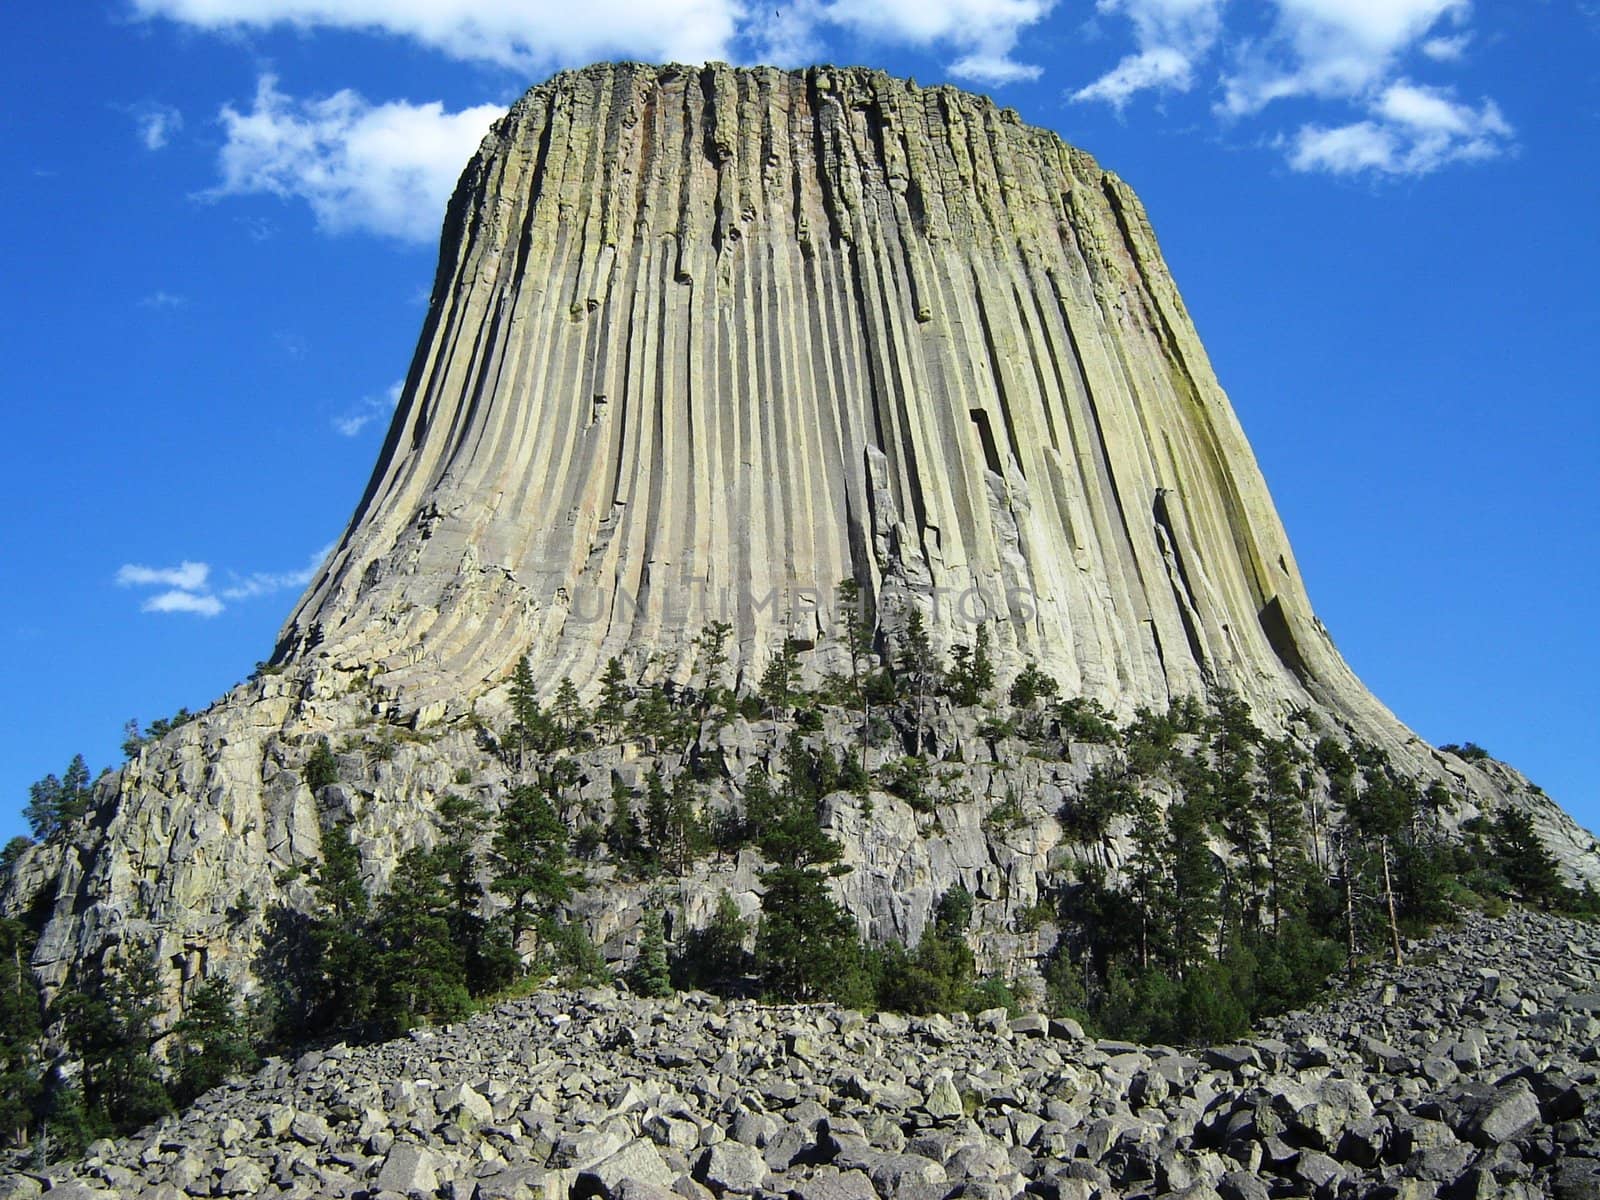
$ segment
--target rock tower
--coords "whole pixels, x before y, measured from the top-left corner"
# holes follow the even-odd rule
[[[529,92],[497,125],[465,172],[449,209],[429,315],[381,459],[340,546],[284,628],[277,659],[371,671],[412,706],[468,696],[499,681],[524,652],[544,679],[592,682],[614,654],[640,675],[692,676],[691,638],[713,619],[732,624],[734,662],[749,678],[786,638],[825,643],[837,581],[857,579],[884,629],[918,606],[943,650],[988,626],[1003,674],[1031,661],[1054,673],[1068,693],[1094,696],[1122,710],[1227,685],[1268,711],[1309,704],[1390,740],[1396,725],[1350,673],[1315,619],[1268,491],[1131,190],[1087,156],[980,97],[863,71],[616,66],[566,73]]]

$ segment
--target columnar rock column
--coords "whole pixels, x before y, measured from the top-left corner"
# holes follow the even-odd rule
[[[606,66],[558,76],[521,99],[482,144],[450,206],[430,312],[381,461],[338,549],[284,628],[277,657],[370,669],[415,705],[493,686],[527,652],[545,681],[592,682],[613,654],[640,676],[694,677],[693,635],[714,619],[734,626],[733,662],[749,677],[787,636],[825,648],[835,583],[855,577],[887,631],[919,606],[940,649],[988,627],[1003,674],[1035,661],[1065,687],[1122,709],[1228,685],[1269,713],[1307,702],[1392,740],[1402,731],[1347,670],[1316,620],[1263,481],[1131,191],[1092,159],[982,98],[863,71]]]

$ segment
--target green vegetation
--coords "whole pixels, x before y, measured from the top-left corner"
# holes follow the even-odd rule
[[[35,838],[46,842],[71,829],[87,815],[92,799],[92,786],[87,766],[81,754],[73,758],[60,778],[51,774],[29,786],[29,801],[22,812]]]
[[[180,708],[171,717],[154,719],[147,727],[142,729],[138,721],[131,719],[124,725],[124,740],[121,747],[126,757],[134,758],[143,746],[161,739],[174,730],[196,719],[199,714],[192,713],[186,708]]]
[[[228,920],[265,922],[264,1003],[248,1013],[221,979],[193,986],[156,1060],[157,983],[150,954],[137,946],[69,981],[47,1014],[28,964],[38,928],[0,921],[0,1121],[18,1143],[45,1131],[58,1152],[148,1121],[255,1064],[258,1047],[282,1050],[306,1039],[366,1040],[445,1020],[553,975],[571,984],[616,982],[571,911],[590,863],[650,892],[627,985],[643,996],[665,996],[675,987],[922,1013],[1018,1006],[1005,981],[978,977],[970,932],[978,902],[961,887],[944,894],[916,944],[870,943],[835,894],[845,852],[823,823],[828,804],[870,816],[873,791],[898,796],[934,831],[960,792],[947,722],[930,719],[959,707],[958,728],[980,730],[1003,773],[1012,754],[1090,764],[1056,814],[1076,864],[1017,923],[1061,935],[1042,967],[1047,1007],[1107,1035],[1175,1043],[1232,1040],[1261,1016],[1311,1001],[1340,969],[1402,955],[1404,942],[1465,904],[1493,908],[1511,902],[1600,916],[1600,895],[1568,889],[1527,813],[1511,807],[1445,835],[1456,799],[1438,781],[1421,788],[1376,747],[1313,734],[1302,719],[1285,738],[1265,735],[1241,700],[1225,691],[1140,711],[1123,727],[1094,699],[1062,695],[1056,680],[1033,665],[998,689],[987,625],[941,662],[914,607],[890,637],[876,627],[859,584],[847,579],[836,590],[849,675],[807,676],[800,642],[784,642],[750,694],[727,686],[729,625],[709,624],[695,641],[694,688],[630,682],[620,658],[608,661],[592,712],[564,679],[546,708],[526,657],[513,670],[506,727],[477,730],[500,767],[453,772],[454,785],[477,793],[440,797],[434,827],[421,832],[376,892],[353,835],[362,781],[325,797],[320,863],[289,866],[279,880],[311,898],[305,913],[278,906],[257,915],[243,894]],[[732,856],[751,846],[761,853],[761,911],[752,919],[724,892],[707,926],[687,932],[664,887],[710,855]],[[93,791],[83,758],[32,786],[27,814],[36,839],[60,839],[89,817]],[[731,720],[788,717],[776,755],[736,777],[714,732]],[[299,774],[315,794],[359,769],[355,750],[394,744],[397,732],[385,726],[335,753],[325,738],[310,743]],[[1010,790],[982,818],[992,832],[1023,827],[1038,801]],[[632,741],[611,770],[610,794],[581,784],[596,762],[576,750]],[[42,1031],[54,1023],[79,1071],[47,1070]],[[32,843],[18,838],[2,852],[7,867]]]

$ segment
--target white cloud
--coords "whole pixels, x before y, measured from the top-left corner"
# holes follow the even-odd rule
[[[221,596],[227,600],[234,601],[305,587],[311,580],[333,549],[335,543],[330,543],[315,552],[301,569],[277,573],[257,572],[241,577],[236,577],[234,582],[221,590]]]
[[[1019,61],[1012,56],[1023,30],[1048,16],[1057,0],[878,0],[874,3],[862,3],[858,0],[834,0],[817,10],[818,21],[839,26],[885,42],[949,48],[959,53],[948,69],[957,77],[993,86],[1038,77],[1042,71],[1037,65]]]
[[[1471,32],[1456,35],[1431,38],[1421,44],[1421,50],[1424,55],[1437,62],[1456,62],[1463,58],[1472,40]]]
[[[368,396],[363,398],[359,405],[347,414],[334,418],[333,426],[340,435],[354,438],[370,423],[381,418],[386,419],[395,409],[403,387],[403,382],[397,380],[380,396]]]
[[[411,242],[432,243],[437,237],[445,205],[461,171],[489,127],[505,111],[498,105],[483,105],[450,114],[437,101],[420,105],[402,101],[374,104],[348,89],[320,99],[297,100],[278,92],[274,76],[261,77],[251,110],[243,113],[227,105],[220,115],[228,137],[220,153],[222,181],[211,195],[265,193],[308,201],[321,228],[332,233],[361,230]]]
[[[138,564],[126,564],[117,571],[116,582],[119,586],[165,589],[147,597],[141,604],[141,611],[156,613],[182,613],[210,618],[221,614],[231,602],[303,587],[309,582],[334,547],[331,543],[317,551],[302,568],[284,572],[255,572],[245,575],[231,575],[227,586],[215,589],[210,584],[211,569],[208,563],[185,561],[174,567],[151,567]]]
[[[1187,91],[1194,85],[1196,66],[1210,53],[1222,30],[1222,0],[1099,0],[1096,7],[1100,13],[1125,15],[1133,24],[1137,52],[1124,57],[1115,67],[1095,81],[1073,93],[1074,101],[1105,101],[1120,109],[1137,92],[1153,88]]]
[[[136,106],[131,110],[140,140],[147,150],[158,151],[168,144],[172,136],[181,130],[184,122],[180,111],[170,106],[152,102],[148,102]]]
[[[1228,7],[1227,0],[1097,0],[1098,13],[1128,18],[1136,47],[1104,75],[1071,93],[1074,100],[1107,102],[1119,109],[1144,90],[1190,91],[1204,77],[1214,79],[1221,93],[1215,110],[1232,121],[1257,116],[1277,101],[1295,98],[1338,110],[1334,120],[1308,121],[1293,132],[1269,140],[1284,149],[1295,171],[1402,176],[1426,174],[1450,164],[1496,157],[1514,150],[1514,132],[1492,99],[1475,105],[1459,101],[1450,89],[1414,83],[1403,74],[1408,63],[1450,64],[1462,60],[1472,40],[1470,0],[1268,0],[1266,32],[1247,35],[1239,6]]]
[[[1361,96],[1382,85],[1406,53],[1419,45],[1447,18],[1458,25],[1470,15],[1470,0],[1272,0],[1277,10],[1272,30],[1266,38],[1239,46],[1235,70],[1225,78],[1222,110],[1233,115],[1256,112],[1276,100],[1299,96],[1348,99]]]
[[[301,30],[340,29],[402,37],[456,59],[494,63],[524,72],[615,58],[696,63],[728,57],[745,7],[735,0],[498,0],[134,0],[134,9],[140,16],[165,18],[212,31],[287,26]]]
[[[275,27],[343,29],[405,38],[455,59],[495,63],[525,74],[615,58],[688,62],[757,60],[792,65],[825,56],[822,32],[827,27],[850,29],[889,43],[943,48],[955,56],[948,69],[958,77],[996,85],[1039,76],[1041,68],[1012,57],[1022,31],[1048,14],[1057,0],[790,0],[783,4],[753,0],[543,0],[491,3],[480,0],[133,0],[136,13],[147,18],[164,18],[209,31]]]
[[[116,581],[119,586],[164,586],[189,590],[205,588],[209,575],[210,567],[206,563],[185,560],[175,567],[155,568],[139,564],[126,564],[117,571]]]
[[[141,607],[144,612],[193,614],[209,618],[220,614],[225,606],[216,596],[179,590],[171,590],[149,597]]]
[[[1423,175],[1455,162],[1474,161],[1497,156],[1508,151],[1514,132],[1492,100],[1485,100],[1477,107],[1458,101],[1446,90],[1427,88],[1402,80],[1387,87],[1374,101],[1370,118],[1340,127],[1304,126],[1295,134],[1290,151],[1290,165],[1297,170],[1346,174]]]
[[[165,309],[174,309],[182,307],[187,303],[186,297],[160,289],[141,298],[138,303],[141,307],[160,310]]]

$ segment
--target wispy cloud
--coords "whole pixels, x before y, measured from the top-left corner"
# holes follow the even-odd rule
[[[1457,99],[1451,88],[1413,82],[1407,64],[1442,66],[1462,61],[1472,40],[1470,0],[1269,0],[1266,30],[1245,27],[1247,18],[1224,0],[1098,0],[1097,11],[1130,20],[1136,49],[1107,73],[1071,93],[1076,101],[1101,101],[1121,109],[1143,91],[1188,91],[1206,77],[1220,93],[1214,110],[1229,123],[1258,117],[1277,103],[1293,99],[1333,107],[1339,119],[1307,122],[1274,138],[1295,170],[1388,176],[1422,176],[1450,164],[1492,158],[1515,150],[1513,130],[1491,98],[1473,104]]]
[[[1042,20],[1055,8],[1055,0],[879,0],[871,4],[850,0],[834,0],[810,10],[819,37],[827,25],[845,28],[884,43],[948,50],[956,55],[947,67],[954,76],[992,87],[1037,78],[1042,72],[1041,66],[1018,59],[1015,53],[1024,30]]]
[[[274,76],[263,75],[248,112],[226,105],[220,115],[227,138],[218,158],[222,181],[208,196],[262,193],[307,201],[324,232],[364,231],[416,244],[436,240],[445,204],[463,167],[493,121],[505,111],[499,105],[482,105],[451,114],[438,102],[419,104],[401,101],[374,104],[349,89],[318,99],[298,100],[279,91]]]
[[[1107,73],[1073,93],[1073,99],[1080,101],[1104,101],[1120,109],[1137,93],[1148,90],[1190,91],[1195,82],[1197,66],[1215,45],[1221,32],[1223,0],[1099,0],[1095,8],[1103,15],[1125,15],[1133,25],[1136,52],[1126,56]]]
[[[302,30],[343,29],[403,38],[455,59],[498,64],[525,74],[552,67],[622,57],[694,63],[729,57],[745,8],[738,0],[594,0],[576,5],[565,0],[520,0],[488,4],[481,0],[134,0],[134,11],[143,16],[165,18],[212,31],[288,27]]]
[[[334,547],[331,543],[317,551],[305,565],[298,569],[281,572],[230,573],[226,584],[216,588],[211,583],[211,564],[186,560],[173,567],[152,567],[140,564],[125,564],[116,572],[115,583],[121,587],[162,589],[146,596],[139,607],[145,612],[195,615],[210,618],[221,614],[231,603],[306,586]]]
[[[1486,100],[1476,107],[1456,100],[1450,93],[1401,81],[1384,90],[1373,105],[1371,118],[1337,127],[1304,126],[1295,134],[1290,151],[1290,165],[1297,170],[1350,174],[1425,175],[1453,162],[1482,160],[1505,153],[1514,133],[1494,102]]]
[[[403,381],[397,381],[388,387],[381,396],[367,396],[351,411],[333,419],[333,427],[342,436],[352,438],[357,436],[371,423],[380,419],[386,420],[394,411],[403,387]]]
[[[165,148],[173,136],[183,128],[184,120],[181,112],[172,106],[153,102],[144,102],[128,109],[135,122],[138,138],[147,150],[154,152]]]
[[[139,564],[124,564],[116,574],[116,583],[120,586],[164,586],[189,590],[205,588],[211,568],[206,563],[185,560],[175,567],[151,567]]]
[[[184,296],[162,290],[158,290],[141,298],[138,303],[140,307],[159,310],[180,308],[186,305],[187,300]]]
[[[306,587],[333,549],[335,543],[330,543],[315,552],[301,568],[284,572],[256,572],[240,577],[234,576],[228,586],[220,588],[220,595],[230,602]]]
[[[184,613],[210,618],[219,615],[226,606],[215,595],[177,590],[170,590],[148,597],[141,606],[141,611],[159,613]]]

